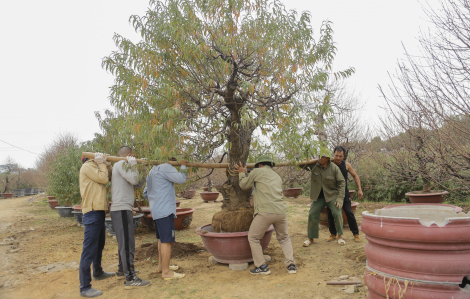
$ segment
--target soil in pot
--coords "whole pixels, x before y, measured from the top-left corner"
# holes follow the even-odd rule
[[[54,208],[56,209],[56,210],[60,216],[61,217],[74,217],[73,213],[72,215],[73,209],[72,207],[68,207],[58,206]]]
[[[217,227],[216,231],[221,232],[234,232],[232,233],[248,231],[250,227],[253,217],[254,209],[250,207],[245,209],[235,210],[232,211],[227,209],[223,209],[219,212],[215,213],[212,220],[212,227]]]
[[[201,198],[202,198],[204,202],[215,201],[218,199],[220,193],[218,192],[200,192]]]
[[[15,193],[2,193],[2,197],[6,199],[11,198],[13,198],[14,194]]]
[[[431,190],[430,192],[418,191],[409,192],[405,194],[405,195],[409,197],[411,203],[441,203],[445,201],[445,195],[449,193],[447,191],[439,190]]]

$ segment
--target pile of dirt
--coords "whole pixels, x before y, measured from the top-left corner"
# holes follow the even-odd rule
[[[172,244],[172,258],[179,258],[188,257],[199,253],[206,250],[205,248],[192,243],[182,243],[176,242]],[[149,259],[158,260],[158,242],[152,243],[143,243],[140,247],[136,248],[135,257],[135,261],[141,261]]]
[[[358,262],[365,262],[367,259],[364,249],[364,246],[357,246],[359,247],[344,249],[342,250],[344,257],[348,259],[354,260]]]

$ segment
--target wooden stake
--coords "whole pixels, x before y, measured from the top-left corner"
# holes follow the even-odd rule
[[[211,163],[191,162],[187,162],[186,167],[210,168],[229,168],[230,163]],[[298,163],[292,162],[280,163],[276,163],[275,167],[296,166],[296,165],[301,166],[312,164],[318,162],[317,158],[312,160],[303,161]],[[138,164],[139,163],[157,165],[167,163],[173,166],[180,166],[177,161],[168,161],[164,162],[152,160],[153,161],[148,161],[145,159],[137,159]],[[126,160],[126,157],[107,156],[107,161],[113,162],[117,162],[122,160]],[[88,152],[83,152],[81,156],[90,159],[94,159],[96,153]],[[246,168],[254,168],[255,163],[250,163],[246,164]]]

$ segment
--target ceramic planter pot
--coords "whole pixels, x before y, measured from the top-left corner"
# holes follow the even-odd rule
[[[13,198],[14,194],[15,193],[2,193],[2,197],[6,199],[11,198]]]
[[[320,225],[327,227],[329,227],[327,208],[326,206],[322,211],[320,215],[319,222]],[[349,227],[348,221],[345,213],[343,209],[342,211],[343,215],[342,214],[343,220],[343,227]],[[358,205],[359,207],[359,203],[357,202],[352,201],[351,204],[351,209],[354,214]],[[311,207],[311,203],[306,206]]]
[[[354,195],[356,191],[354,190],[349,190],[349,198],[352,199],[353,199]]]
[[[154,229],[154,222],[152,218],[150,217],[149,219],[148,215],[151,215],[150,208],[151,207],[141,207],[141,208],[143,215],[142,219],[141,220],[144,225],[151,229]],[[141,213],[138,208],[134,208],[133,211],[136,213]]]
[[[75,211],[81,211],[82,209],[81,205],[75,205],[71,207],[73,208],[72,209]]]
[[[398,298],[398,294],[394,295],[392,286],[386,294],[386,288],[380,289],[387,280],[398,277],[402,284],[406,279],[410,284],[404,298],[469,298],[469,294],[461,291],[459,287],[464,276],[468,275],[470,267],[470,215],[455,212],[457,207],[438,204],[409,204],[392,206],[376,210],[373,214],[365,210],[362,214],[363,218],[361,228],[369,242],[365,246],[365,251],[367,258],[367,270],[371,273],[378,273],[378,275],[365,274],[364,279],[369,289],[369,298],[386,298],[387,294],[392,298]]]
[[[429,193],[420,193],[420,191],[412,191],[414,192],[409,192],[405,194],[405,195],[409,197],[411,203],[440,203],[444,202],[445,198],[445,195],[449,193],[446,191],[432,191]]]
[[[50,208],[54,210],[58,205],[58,201],[56,200],[50,200],[46,201],[49,205]]]
[[[186,191],[182,192],[181,196],[186,199],[190,199],[194,197],[196,193],[196,190],[188,190],[190,191]]]
[[[113,227],[111,217],[107,217],[106,219],[105,217],[105,225],[106,229],[110,235],[115,236],[115,232]],[[133,222],[134,230],[136,230],[140,224],[143,214],[134,214],[133,217]]]
[[[188,208],[177,208],[176,212],[176,216],[178,216],[174,219],[175,225],[175,229],[178,230],[188,229],[192,221],[192,215],[195,210],[196,209]],[[152,221],[153,223],[153,219],[151,214],[146,215],[148,221]]]
[[[181,203],[182,202],[177,200],[176,203],[176,207],[179,207]]]
[[[207,192],[208,190],[209,192],[209,187],[203,187],[203,191]]]
[[[283,193],[284,197],[291,198],[297,198],[300,194],[301,196],[302,188],[288,188],[284,190],[283,189]]]
[[[57,198],[54,196],[45,196],[49,199],[47,200],[54,200]]]
[[[73,217],[75,216],[71,213],[73,212],[73,208],[72,207],[68,207],[56,206],[55,208],[58,213],[60,216],[61,217]]]
[[[81,226],[83,226],[83,222],[82,217],[83,219],[83,214],[81,210],[81,209],[79,210],[73,210],[72,213],[75,219],[79,224]]]
[[[206,225],[196,229],[196,233],[201,236],[203,242],[208,252],[212,254],[215,260],[220,263],[231,264],[235,264],[251,262],[253,261],[251,250],[248,240],[248,231],[244,232],[230,233],[217,233],[213,231],[211,224]],[[263,251],[267,248],[271,239],[272,233],[275,228],[271,225],[266,232],[264,236],[260,241]]]
[[[200,192],[201,197],[203,200],[203,201],[207,203],[207,202],[212,201],[216,201],[220,193],[218,192]]]

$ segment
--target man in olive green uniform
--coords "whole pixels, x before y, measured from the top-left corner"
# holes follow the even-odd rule
[[[346,244],[342,237],[343,233],[343,228],[342,209],[345,192],[345,180],[338,166],[330,162],[331,154],[321,156],[321,157],[317,163],[304,167],[311,171],[311,182],[310,197],[312,201],[308,219],[308,238],[303,244],[304,247],[308,246],[314,242],[319,236],[319,220],[321,211],[322,211],[326,205],[332,212],[336,229],[338,234],[337,238],[339,246]]]
[[[247,177],[246,175],[247,169],[241,165],[235,165],[236,172],[239,172],[239,185],[244,190],[250,190],[254,185],[254,192],[253,196],[254,204],[254,218],[250,227],[248,237],[256,269],[249,270],[251,274],[269,274],[271,273],[265,261],[260,241],[263,237],[270,226],[273,225],[276,232],[276,236],[285,256],[285,265],[289,274],[295,274],[297,271],[293,256],[293,250],[290,238],[288,232],[288,227],[286,214],[287,208],[287,203],[283,200],[282,191],[282,178],[271,169],[275,164],[270,156],[262,155],[258,157],[255,167]]]

